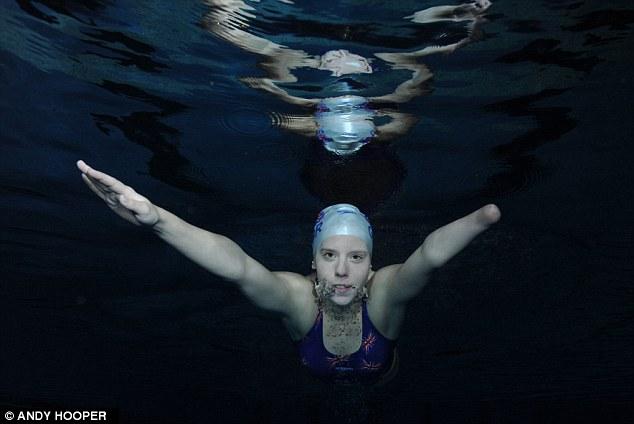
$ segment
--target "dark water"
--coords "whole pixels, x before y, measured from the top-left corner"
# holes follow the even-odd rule
[[[512,423],[625,422],[634,415],[634,333],[632,158],[633,125],[631,117],[634,9],[629,1],[498,1],[489,9],[480,39],[450,54],[421,59],[434,74],[424,94],[393,107],[420,119],[410,130],[386,144],[371,142],[350,158],[331,155],[315,140],[271,124],[308,111],[241,83],[240,76],[265,76],[260,57],[210,34],[203,23],[211,7],[201,2],[3,0],[0,10],[0,106],[1,284],[0,399],[6,408],[115,409],[121,422],[174,423],[231,422],[331,422]],[[425,291],[411,304],[399,344],[401,367],[396,379],[384,387],[363,390],[329,387],[303,373],[282,324],[244,300],[236,289],[197,268],[151,234],[116,218],[83,184],[73,162],[80,158],[117,176],[160,205],[195,224],[230,237],[270,269],[309,272],[311,223],[320,207],[333,201],[354,201],[368,211],[375,226],[375,267],[400,262],[435,228],[492,201],[502,209],[503,220],[435,274]],[[443,3],[417,2],[297,2],[296,6],[266,0],[255,6],[250,32],[313,55],[341,47],[369,57],[375,51],[406,51],[462,38],[463,24],[416,25],[400,19],[418,10]],[[395,74],[384,66],[376,75],[343,79],[298,69],[301,80],[286,87],[293,93],[317,93],[331,83],[355,90],[380,89]]]

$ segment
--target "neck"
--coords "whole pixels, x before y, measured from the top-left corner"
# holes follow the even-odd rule
[[[333,302],[329,299],[321,300],[321,307],[324,312],[331,315],[335,317],[344,317],[356,313],[361,305],[362,301],[362,298],[356,299],[348,304],[344,305],[339,305]]]

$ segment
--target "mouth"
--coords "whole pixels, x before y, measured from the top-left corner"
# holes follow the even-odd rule
[[[334,293],[339,295],[348,293],[350,291],[355,287],[353,285],[341,284],[335,284],[332,286],[334,290]]]

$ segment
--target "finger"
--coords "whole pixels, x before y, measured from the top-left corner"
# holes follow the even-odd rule
[[[96,194],[103,200],[112,208],[116,208],[120,203],[119,194],[106,188],[85,174],[82,174],[82,178],[91,190]],[[130,188],[128,188],[130,195],[136,195],[136,193]]]
[[[77,168],[84,173],[87,166],[87,164],[82,160],[78,160],[76,163]]]
[[[103,184],[98,180],[93,178],[88,174],[82,174],[82,178],[84,178],[84,181],[88,181],[92,184],[89,186],[95,190],[103,197],[107,197],[117,193],[112,190],[107,186]]]
[[[105,200],[106,195],[104,191],[102,190],[97,186],[95,184],[86,174],[82,174],[82,178],[88,187],[99,197],[104,200]]]
[[[113,191],[120,191],[120,186],[124,185],[120,181],[111,176],[100,171],[95,170],[90,167],[87,174],[92,178],[100,182],[100,183]]]
[[[122,192],[125,187],[125,185],[118,180],[111,176],[107,174],[90,167],[82,161],[82,165],[81,169],[83,173],[90,177],[94,182],[102,185],[106,188],[116,192]]]

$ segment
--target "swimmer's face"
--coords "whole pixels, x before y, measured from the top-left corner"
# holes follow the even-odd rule
[[[343,306],[347,305],[357,298],[357,294],[361,292],[369,277],[371,268],[370,255],[364,241],[357,237],[346,235],[331,236],[324,240],[314,259],[314,267],[318,281],[324,285],[323,290],[327,299],[338,305]]]

